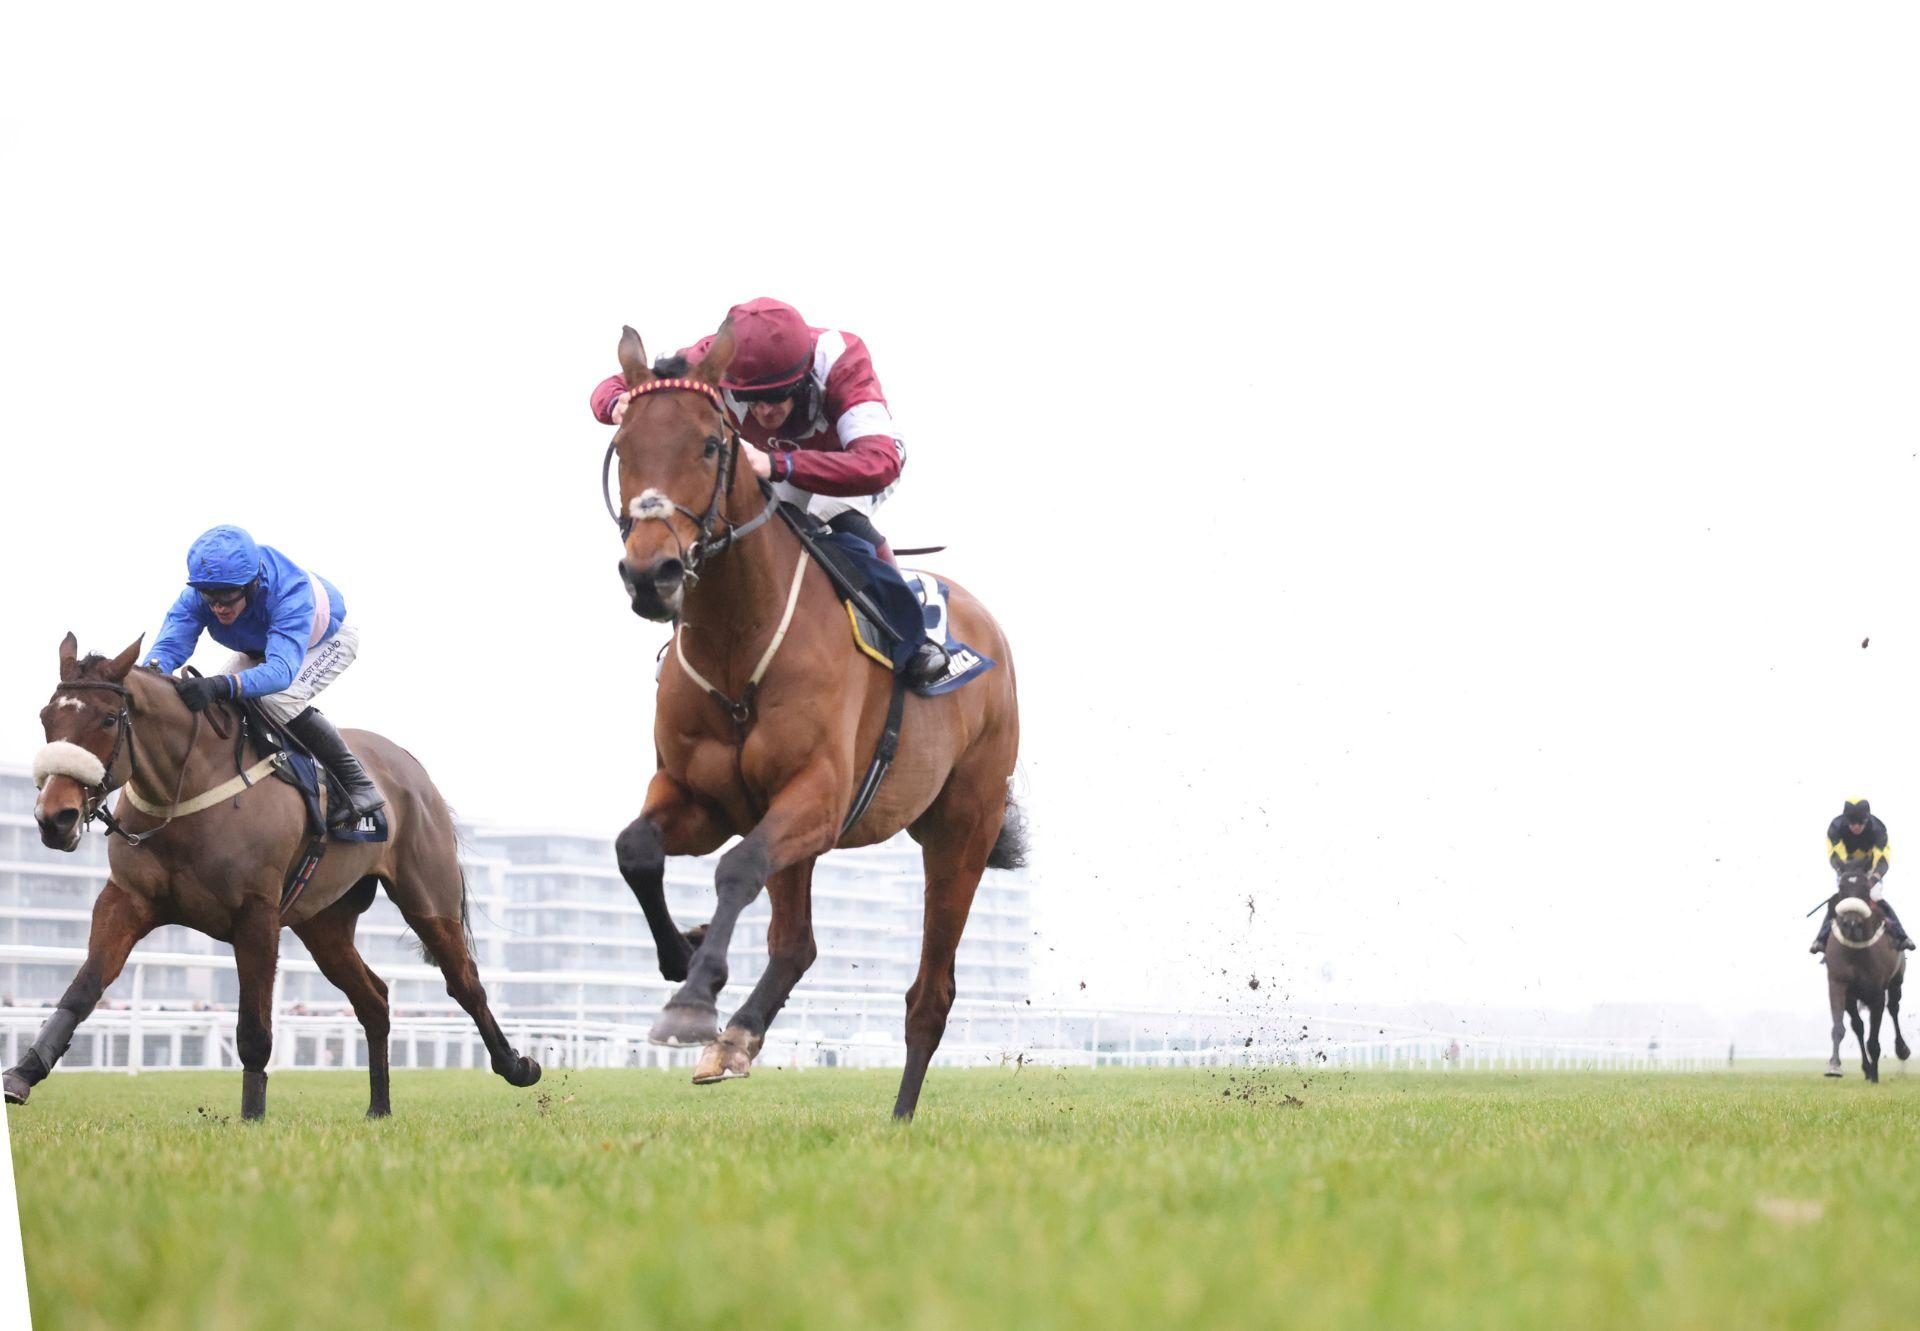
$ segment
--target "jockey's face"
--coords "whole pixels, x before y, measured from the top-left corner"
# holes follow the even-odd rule
[[[1856,836],[1862,835],[1866,832],[1867,823],[1860,821],[1850,821],[1847,825],[1849,832]]]
[[[749,413],[753,421],[763,429],[769,431],[777,429],[786,423],[794,409],[794,399],[787,398],[776,402],[756,402],[749,405]]]
[[[234,588],[215,591],[202,591],[201,595],[216,620],[223,626],[231,626],[246,608],[248,597],[247,588]]]

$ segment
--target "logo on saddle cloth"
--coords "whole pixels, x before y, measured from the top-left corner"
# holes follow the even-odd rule
[[[973,678],[993,668],[996,663],[953,637],[950,630],[948,604],[949,588],[932,575],[914,570],[901,570],[902,579],[919,602],[922,610],[923,630],[927,638],[941,645],[949,653],[948,671],[935,682],[915,690],[923,696],[934,696],[955,690]],[[887,648],[890,638],[851,602],[847,600],[846,605],[856,647],[864,654],[891,671],[895,667]]]

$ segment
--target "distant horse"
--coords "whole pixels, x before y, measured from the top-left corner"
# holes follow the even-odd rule
[[[111,793],[121,792],[112,819],[126,831],[109,842],[109,879],[94,904],[87,958],[29,1051],[3,1078],[5,1100],[20,1104],[51,1071],[141,938],[158,926],[177,922],[233,945],[239,984],[236,1047],[243,1067],[242,1118],[263,1117],[280,928],[288,925],[307,946],[323,975],[346,994],[367,1035],[371,1092],[368,1117],[389,1114],[388,989],[353,945],[357,919],[383,885],[429,956],[445,974],[448,992],[474,1018],[497,1073],[517,1087],[539,1080],[539,1064],[513,1050],[491,1013],[470,954],[466,892],[451,811],[418,762],[400,746],[367,731],[344,732],[388,800],[390,840],[376,844],[333,843],[283,919],[282,885],[309,842],[303,798],[292,786],[254,770],[251,787],[241,781],[226,703],[198,716],[190,713],[165,674],[134,667],[139,640],[115,658],[77,657],[71,633],[60,646],[60,683],[41,716],[48,743],[34,764],[40,788],[34,811],[43,844],[70,852]]]
[[[920,967],[906,999],[907,1060],[893,1115],[910,1119],[956,995],[955,956],[982,871],[1020,864],[1022,823],[1008,812],[1019,730],[1014,672],[1006,638],[981,603],[956,584],[948,597],[953,635],[999,665],[943,696],[906,696],[896,761],[861,817],[842,828],[885,730],[894,678],[857,649],[835,589],[782,520],[770,521],[772,500],[741,461],[742,444],[715,384],[735,353],[733,331],[725,325],[702,362],[680,377],[656,378],[636,332],[625,328],[618,357],[632,398],[610,447],[618,456],[621,573],[635,614],[679,625],[658,685],[654,732],[656,767],[640,815],[615,841],[618,865],[646,913],[666,979],[685,980],[650,1033],[658,1044],[707,1044],[693,1077],[698,1084],[747,1075],[771,1022],[817,954],[809,911],[814,860],[831,849],[881,843],[905,827],[923,848],[925,907]],[[737,917],[765,886],[772,900],[767,969],[723,1032],[717,1030],[717,998],[728,976],[728,948]],[[704,932],[680,933],[668,912],[663,887],[665,856],[709,854],[736,833],[745,838],[718,861],[716,913]]]
[[[1880,1031],[1883,1007],[1891,1015],[1896,1039],[1895,1053],[1904,1062],[1911,1052],[1900,1031],[1899,1012],[1906,954],[1895,945],[1871,900],[1872,883],[1865,868],[1851,865],[1840,871],[1834,925],[1825,953],[1832,1024],[1832,1053],[1825,1076],[1841,1077],[1840,1046],[1844,1037],[1843,1009],[1861,1048],[1863,1073],[1868,1082],[1879,1081]],[[1859,1005],[1867,1005],[1871,1028],[1864,1028]]]

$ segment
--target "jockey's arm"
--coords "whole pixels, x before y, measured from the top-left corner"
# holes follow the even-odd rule
[[[314,608],[310,582],[303,580],[272,606],[263,663],[236,675],[238,697],[259,697],[283,691],[291,684],[305,658],[309,636],[313,632]]]
[[[841,451],[805,449],[775,454],[772,461],[772,480],[789,482],[810,493],[839,497],[877,494],[898,480],[903,461],[903,448],[897,439],[882,434],[859,437]]]
[[[613,414],[617,401],[627,393],[624,375],[616,374],[602,381],[590,394],[590,406],[595,418],[604,424],[612,425],[617,423]]]
[[[189,659],[195,649],[203,627],[197,613],[201,599],[199,593],[188,587],[169,608],[146,659],[147,663],[170,675]]]

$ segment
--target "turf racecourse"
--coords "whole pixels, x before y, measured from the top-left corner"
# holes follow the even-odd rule
[[[1904,1267],[1920,1170],[1912,1148],[1920,1079],[1828,1082],[1807,1070],[1693,1075],[1453,1074],[999,1070],[934,1072],[918,1123],[903,1132],[886,1121],[894,1073],[762,1071],[745,1083],[693,1089],[678,1072],[555,1072],[532,1092],[515,1092],[481,1072],[396,1072],[393,1120],[364,1122],[364,1079],[354,1074],[276,1073],[264,1125],[239,1124],[237,1074],[56,1075],[9,1117],[36,1328],[559,1327],[1686,1327],[1915,1326],[1920,1310]]]

